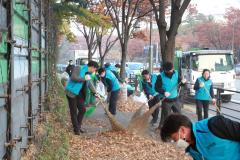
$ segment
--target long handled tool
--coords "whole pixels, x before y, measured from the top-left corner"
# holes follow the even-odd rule
[[[114,131],[125,131],[126,129],[123,125],[118,122],[115,118],[109,111],[105,104],[104,105],[103,99],[101,95],[97,93],[99,100],[102,105],[107,116],[111,124],[113,132]],[[91,80],[90,79],[90,84],[92,88],[96,91],[96,88],[93,84]]]
[[[210,94],[209,90],[205,87],[205,84],[203,87],[204,89],[207,93],[211,100],[212,102],[213,100],[213,99]],[[218,113],[221,114],[221,110],[220,109],[215,102],[214,105],[215,106]],[[203,83],[202,81],[201,83]]]
[[[131,131],[140,133],[144,134],[147,128],[148,122],[148,120],[151,115],[157,108],[161,106],[162,101],[163,101],[168,97],[165,97],[162,99],[156,104],[152,107],[146,112],[143,115],[139,115],[141,114],[142,107],[147,103],[145,103],[136,111],[132,117],[131,121],[130,121],[127,129]],[[170,92],[170,93],[174,91],[173,90],[179,87],[181,83],[181,82],[173,88],[172,89]],[[147,100],[149,101],[152,99]]]

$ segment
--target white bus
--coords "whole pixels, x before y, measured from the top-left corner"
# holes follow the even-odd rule
[[[191,84],[187,84],[187,86],[186,86],[189,91],[190,95],[195,95],[195,92],[193,88],[193,84],[194,84],[197,78],[201,76],[203,69],[209,69],[211,72],[211,78],[215,87],[217,87],[232,90],[236,90],[235,85],[235,73],[234,68],[233,55],[232,51],[228,50],[196,50],[198,51],[193,51],[183,52],[182,56],[180,59],[180,61],[181,75],[187,79]],[[228,102],[232,99],[231,98],[234,93],[225,91],[221,94],[224,102]]]

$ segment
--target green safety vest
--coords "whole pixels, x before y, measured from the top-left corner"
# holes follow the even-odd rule
[[[85,99],[84,103],[86,107],[87,106],[85,114],[85,117],[90,117],[92,115],[96,108],[96,99],[94,95],[91,91],[87,84],[84,89],[85,89]],[[97,82],[97,78],[96,74],[91,74],[91,83],[92,82],[95,87]],[[90,83],[90,81],[88,82],[86,83]]]

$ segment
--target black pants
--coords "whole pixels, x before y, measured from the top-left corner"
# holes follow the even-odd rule
[[[161,111],[161,119],[159,124],[159,128],[161,128],[165,120],[171,113],[172,112],[177,113],[181,113],[181,105],[178,99],[175,100],[171,102],[172,101],[164,101],[162,102]]]
[[[74,132],[79,132],[79,131],[81,128],[82,121],[85,113],[86,111],[86,107],[84,105],[84,99],[83,95],[79,95],[74,98],[69,97],[67,96],[69,106],[70,110],[71,120],[73,126]]]
[[[160,97],[156,96],[153,98],[153,99],[148,102],[149,108],[149,109],[153,107],[155,105],[160,101]],[[154,123],[156,123],[158,119],[159,111],[159,106],[152,114],[153,119],[152,120],[151,122]]]
[[[112,91],[109,99],[109,111],[112,115],[116,115],[116,108],[119,92],[121,90],[115,90],[117,91]]]
[[[203,119],[202,113],[202,109],[204,113],[204,119],[208,118],[209,103],[209,101],[207,100],[196,100],[196,112],[198,117],[198,121]]]

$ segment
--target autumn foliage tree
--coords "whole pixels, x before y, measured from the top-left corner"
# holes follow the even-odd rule
[[[240,43],[240,37],[237,35],[240,35],[240,9],[231,7],[226,10],[224,16],[224,20],[220,21],[215,20],[213,15],[208,16],[198,13],[191,16],[187,16],[184,25],[181,26],[179,35],[177,37],[177,47],[182,48],[186,50],[193,48],[198,48],[221,49],[227,49],[229,50],[234,49],[235,53],[239,53],[240,47],[239,49]],[[192,10],[196,6],[190,6]]]
[[[162,58],[163,62],[169,61],[173,61],[175,48],[175,40],[179,26],[180,25],[182,21],[182,17],[189,4],[191,0],[171,0],[169,4],[168,2],[170,1],[162,0],[157,1],[153,0],[149,0],[152,6],[153,10],[155,16],[154,16],[157,23],[160,38],[161,50]],[[170,22],[169,27],[167,26],[166,17],[166,12],[169,6],[170,6]]]
[[[132,37],[129,41],[128,46],[128,53],[127,58],[128,56],[129,61],[133,61],[136,58],[138,58],[142,56],[144,49],[144,48],[149,40],[148,33],[145,31],[141,30],[139,31],[133,32]]]
[[[95,4],[91,3],[94,1],[88,1],[88,9],[81,9],[83,14],[75,17],[74,22],[77,28],[83,35],[85,39],[87,45],[88,51],[88,60],[91,60],[93,55],[94,55],[99,45],[98,46],[99,35],[103,35],[103,33],[106,30],[111,27],[110,19],[108,16],[101,12],[102,11],[98,8],[100,7],[95,7],[99,4]]]
[[[112,22],[117,32],[121,48],[121,67],[120,76],[123,80],[125,77],[125,69],[128,47],[128,43],[135,26],[136,26],[140,19],[142,18],[149,13],[151,9],[146,6],[149,6],[146,0],[105,0],[106,7],[112,20]]]
[[[238,58],[240,59],[240,28],[240,9],[238,8],[231,7],[226,10],[225,16],[224,16],[227,22],[228,28],[228,35],[230,35],[232,36],[231,41],[231,45],[233,50]],[[238,56],[237,54],[238,52]],[[232,34],[229,34],[230,33]]]
[[[106,8],[105,2],[104,0],[100,0],[95,3],[94,12],[100,14],[104,15],[107,18],[108,24],[107,26],[100,25],[102,26],[96,26],[96,40],[98,48],[100,59],[100,65],[103,66],[105,58],[109,52],[115,44],[119,38],[114,36],[114,33],[116,30],[115,26],[112,24],[111,19],[109,15],[109,11]]]

